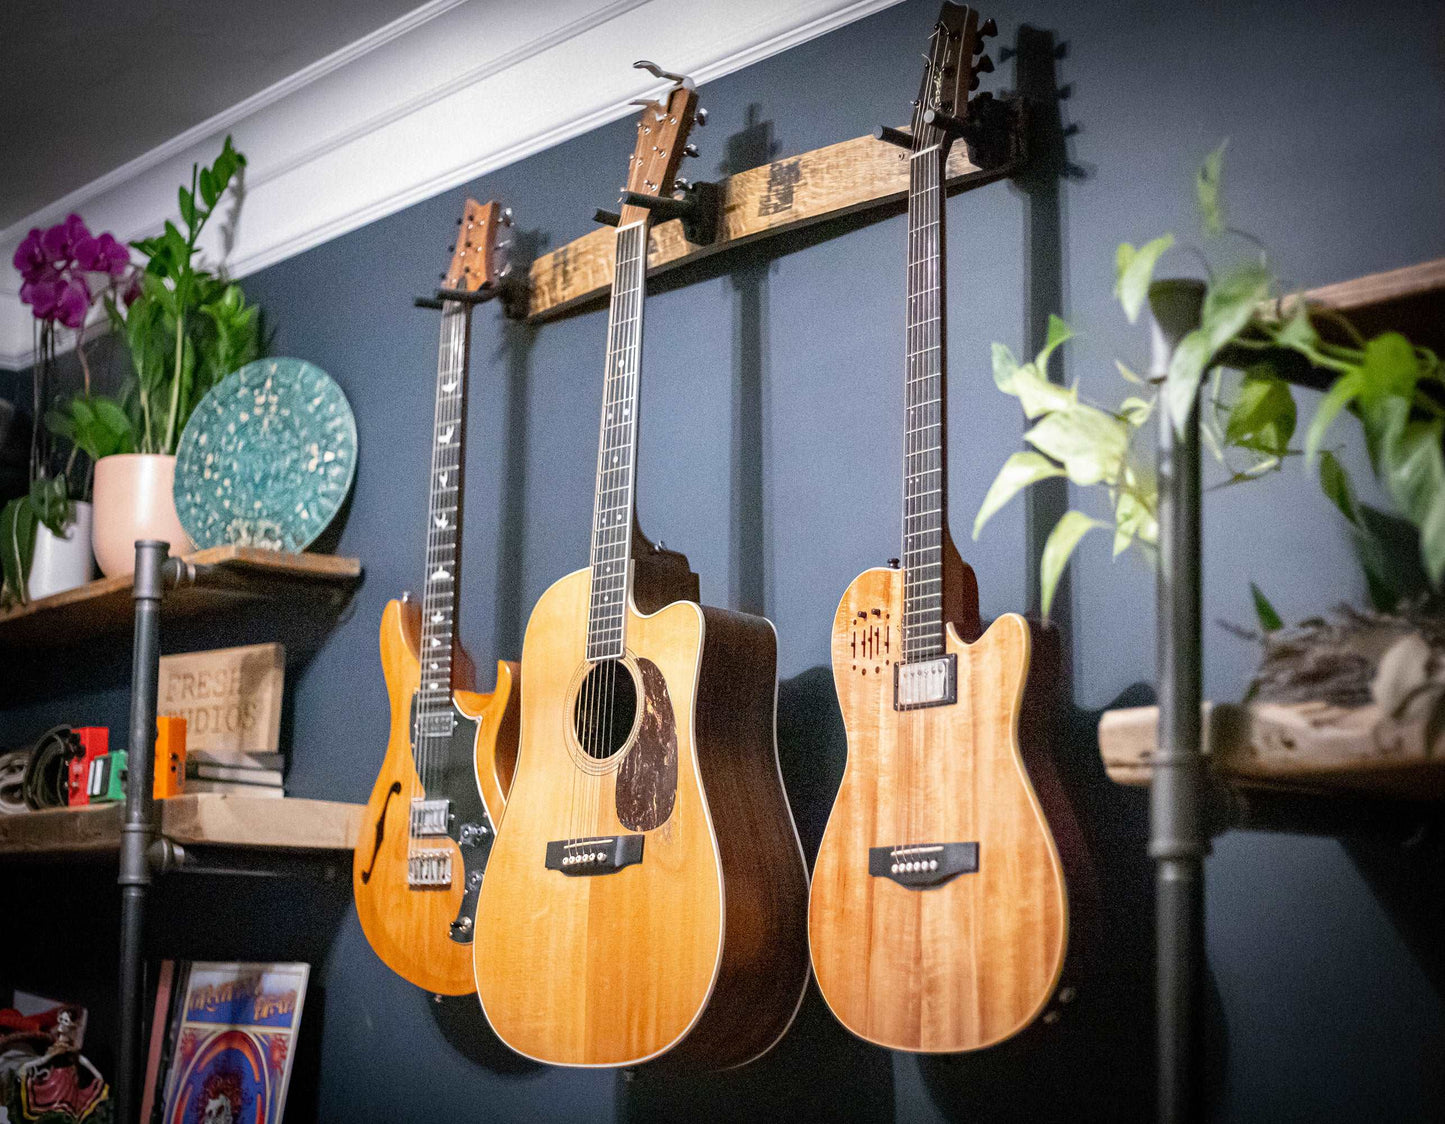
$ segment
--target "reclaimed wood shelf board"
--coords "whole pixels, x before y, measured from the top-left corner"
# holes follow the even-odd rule
[[[1386,331],[1400,331],[1416,345],[1428,348],[1439,354],[1445,353],[1445,259],[1437,259],[1398,269],[1374,274],[1305,291],[1302,296],[1314,310],[1340,312],[1367,339]],[[1317,389],[1327,388],[1337,376],[1335,372],[1315,368],[1294,352],[1278,354],[1280,368],[1291,382]],[[1347,333],[1326,314],[1312,317],[1322,336],[1337,343],[1352,343]],[[1294,298],[1286,298],[1279,310],[1286,315],[1293,306]],[[1234,357],[1252,363],[1258,352]]]
[[[1262,703],[1243,705],[1205,703],[1203,711],[1205,753],[1216,776],[1231,782],[1264,784],[1301,790],[1355,793],[1409,800],[1445,800],[1445,732],[1432,730],[1426,720],[1394,721],[1375,706],[1342,708],[1323,703]],[[1108,775],[1119,784],[1148,785],[1157,748],[1158,707],[1141,707],[1106,711],[1099,726],[1100,750]]]
[[[162,834],[179,845],[317,851],[345,851],[353,849],[365,805],[306,799],[235,796],[227,794],[192,794],[158,800]],[[120,802],[75,808],[64,808],[0,816],[0,859],[61,857],[118,852],[124,806]]]
[[[211,568],[204,583],[187,583],[165,595],[163,612],[168,616],[193,615],[228,607],[240,599],[282,594],[299,589],[305,593],[332,596],[343,593],[361,577],[361,564],[356,558],[310,553],[286,553],[251,547],[223,546],[203,550],[184,557],[187,563]],[[132,580],[129,576],[100,579],[80,587],[0,611],[0,650],[60,646],[106,634],[130,632],[133,622]]]
[[[907,151],[867,135],[730,175],[718,181],[719,207],[717,238],[707,246],[687,242],[680,218],[656,224],[651,231],[648,258],[648,276],[709,257],[772,235],[903,200],[907,195],[909,172]],[[531,265],[527,318],[535,321],[556,317],[603,298],[611,288],[614,270],[615,230],[601,226],[581,238],[538,257]],[[1015,103],[1012,132],[1013,158],[987,171],[970,163],[963,144],[954,145],[946,167],[946,187],[951,193],[993,182],[1014,172],[1020,161],[1020,110]]]

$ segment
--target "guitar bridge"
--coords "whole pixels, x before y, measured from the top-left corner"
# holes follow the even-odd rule
[[[450,886],[452,878],[452,856],[450,851],[442,849],[430,849],[411,852],[408,858],[408,885],[412,887],[443,887]]]
[[[418,798],[411,801],[411,837],[432,837],[449,835],[450,801],[445,798]]]
[[[957,674],[956,655],[951,653],[939,658],[895,664],[895,711],[953,704],[957,698]]]
[[[978,872],[979,866],[979,844],[975,841],[954,843],[909,845],[894,847],[874,847],[869,849],[869,872],[871,876],[888,878],[905,887],[923,889],[939,886],[962,874]]]
[[[645,835],[639,834],[584,838],[549,842],[546,848],[545,869],[557,870],[568,876],[593,876],[613,873],[625,867],[642,862]]]

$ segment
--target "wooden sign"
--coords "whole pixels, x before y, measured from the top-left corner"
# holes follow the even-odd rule
[[[269,753],[278,751],[285,658],[282,644],[271,643],[166,656],[159,660],[158,714],[185,717],[187,751],[238,764],[252,764],[245,755],[256,753]]]

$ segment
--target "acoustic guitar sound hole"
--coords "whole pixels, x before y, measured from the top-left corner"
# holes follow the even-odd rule
[[[609,758],[621,750],[633,728],[637,711],[637,684],[630,667],[622,660],[604,660],[593,665],[582,680],[574,706],[574,728],[579,744],[588,756],[597,760]]]

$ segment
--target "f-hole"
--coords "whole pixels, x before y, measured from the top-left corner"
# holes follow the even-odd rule
[[[637,713],[638,691],[636,679],[629,665],[620,659],[598,661],[588,671],[580,683],[574,706],[574,729],[579,745],[588,757],[600,761],[612,757],[624,747],[633,729]]]

